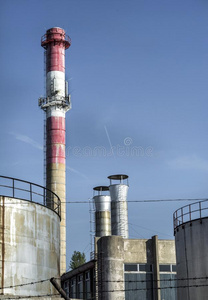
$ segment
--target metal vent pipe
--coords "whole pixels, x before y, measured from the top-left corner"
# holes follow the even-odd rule
[[[105,194],[106,190],[108,193],[109,189],[107,186],[98,186],[93,189],[96,194],[93,198],[95,206],[95,233],[96,237],[108,236],[111,235],[111,201],[110,196]]]
[[[111,199],[111,227],[112,235],[122,236],[124,238],[128,238],[129,235],[128,230],[128,216],[127,195],[129,186],[128,183],[128,176],[123,174],[120,174],[116,175],[112,175],[108,177],[110,180],[110,185],[109,187]]]

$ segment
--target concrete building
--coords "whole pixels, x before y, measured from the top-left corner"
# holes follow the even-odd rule
[[[206,300],[208,297],[208,229],[208,200],[206,200],[185,206],[177,210],[174,214],[174,229],[176,248],[178,282],[177,281],[178,289],[178,300]]]
[[[96,233],[94,245],[94,259],[76,269],[64,274],[61,279],[63,288],[69,297],[80,299],[101,300],[176,300],[176,269],[175,246],[174,240],[158,240],[157,235],[149,239],[128,239],[128,221],[127,198],[128,182],[124,183],[123,180],[128,179],[128,175],[112,175],[108,177],[111,180],[109,189],[111,197],[102,195],[104,191],[108,191],[108,187],[97,187],[93,189],[99,192],[99,196],[94,196],[95,208]],[[112,235],[108,230],[110,219],[111,223]],[[114,186],[112,180],[119,180]],[[110,216],[109,209],[111,209],[111,220]]]
[[[95,238],[95,259],[72,271],[68,272],[62,276],[62,287],[66,292],[68,296],[78,299],[121,300],[176,300],[176,270],[175,247],[174,240],[158,240],[157,236],[154,236],[150,239],[125,239],[120,236],[105,236],[100,238]]]

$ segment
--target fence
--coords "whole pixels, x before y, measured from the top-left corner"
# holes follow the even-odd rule
[[[61,202],[59,198],[55,193],[44,187],[30,182],[10,177],[4,176],[0,176],[0,195],[3,196],[19,199],[37,203],[48,207],[58,214],[60,218],[61,212]]]

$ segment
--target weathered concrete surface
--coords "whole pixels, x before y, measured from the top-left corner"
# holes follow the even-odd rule
[[[52,191],[59,196],[59,197],[61,201],[61,213],[60,234],[60,274],[61,274],[65,273],[66,269],[66,202],[65,204],[66,199],[66,195],[65,188],[66,190],[65,177],[65,164],[61,163],[48,163],[47,166],[47,188]],[[49,202],[47,207],[51,207]]]
[[[158,254],[159,264],[167,264],[167,260],[169,264],[176,264],[175,244],[175,241],[173,240],[158,240]]]
[[[174,240],[158,240],[158,236],[153,236],[151,240],[141,239],[137,240],[137,239],[132,240],[126,239],[124,241],[124,263],[147,263],[153,265],[154,279],[154,300],[161,300],[160,289],[160,279],[159,264],[176,264],[175,245]]]
[[[124,242],[124,262],[127,263],[140,263],[138,262],[146,263],[150,260],[152,264],[152,255],[151,257],[152,249],[152,244],[146,243],[149,241],[145,239],[126,239]]]
[[[107,236],[105,237],[101,237],[98,241],[97,245],[98,249],[98,294],[100,300],[125,300],[124,283],[124,272],[123,268],[124,248],[124,241],[122,237],[118,236]]]
[[[0,266],[1,270],[0,275],[0,286],[1,288],[48,279],[59,276],[60,262],[60,218],[55,212],[41,205],[32,202],[0,196]],[[26,296],[33,296],[41,294],[57,294],[49,281],[45,282],[21,287],[1,289],[2,294],[8,294]]]
[[[153,244],[152,240],[142,239],[124,239],[124,263],[147,263],[153,264],[154,260],[153,255]],[[175,249],[175,241],[173,240],[158,240],[157,245],[158,243],[158,258],[159,264],[175,264],[176,262]]]
[[[197,278],[208,277],[208,218],[203,218],[203,219],[185,223],[177,227],[175,235],[176,248],[177,268],[177,275],[178,279],[187,278]],[[178,286],[187,286],[184,288],[178,288],[178,300],[208,300],[208,280],[204,278],[205,279],[190,280],[178,280]],[[190,287],[194,285],[206,285],[203,287]]]

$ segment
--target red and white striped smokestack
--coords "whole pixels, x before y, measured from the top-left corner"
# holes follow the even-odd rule
[[[68,95],[68,84],[65,79],[65,49],[69,48],[71,44],[70,38],[66,35],[64,30],[58,27],[55,27],[48,30],[41,40],[41,46],[45,49],[46,61],[46,98],[39,98],[39,105],[46,113],[46,187],[58,195],[61,200],[61,214],[60,237],[60,273],[63,274],[66,270],[66,207],[65,203],[66,199],[65,190],[65,124],[65,114],[70,108],[70,95]],[[50,200],[46,203],[50,208],[52,204]]]

